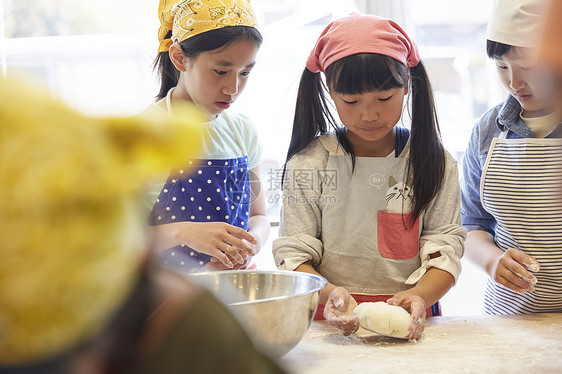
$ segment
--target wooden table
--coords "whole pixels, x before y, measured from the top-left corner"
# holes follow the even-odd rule
[[[452,317],[434,317],[428,320],[422,338],[414,343],[377,335],[361,328],[356,334],[346,338],[336,329],[330,326],[324,321],[314,321],[302,341],[291,351],[281,359],[281,363],[291,372],[298,374],[361,373],[405,373],[409,374],[426,373],[562,373],[562,314],[535,314],[531,315]]]

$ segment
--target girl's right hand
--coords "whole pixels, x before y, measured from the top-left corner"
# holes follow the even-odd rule
[[[528,291],[534,291],[534,287],[537,282],[537,278],[526,269],[535,272],[539,270],[539,263],[530,256],[519,250],[514,248],[510,248],[497,258],[492,267],[490,275],[494,281],[518,293],[525,293]]]
[[[422,297],[412,292],[412,290],[407,290],[396,293],[394,296],[387,300],[387,304],[402,307],[410,313],[413,321],[409,327],[410,332],[407,337],[408,339],[415,340],[420,339],[425,326],[426,314],[426,305]]]
[[[345,336],[352,334],[359,328],[359,319],[353,312],[357,304],[355,300],[345,288],[341,287],[337,287],[332,290],[324,307],[324,317],[329,324],[338,328],[342,331]]]
[[[256,244],[257,240],[250,234],[243,229],[223,222],[178,222],[161,226],[167,226],[174,238],[175,245],[182,244],[186,245],[199,252],[216,258],[222,263],[229,268],[233,268],[236,264],[244,264],[246,256],[255,256],[254,251],[242,241],[246,239],[249,243]]]

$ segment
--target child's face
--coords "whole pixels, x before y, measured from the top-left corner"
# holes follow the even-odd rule
[[[536,117],[546,115],[553,111],[554,103],[554,93],[551,79],[546,71],[540,68],[536,63],[533,50],[529,48],[516,47],[511,49],[508,53],[498,58],[494,59],[499,76],[502,84],[511,95],[518,100],[524,110],[523,114],[527,117]]]
[[[179,86],[185,90],[190,100],[209,114],[213,118],[226,109],[234,102],[245,88],[249,75],[255,63],[258,47],[250,41],[236,41],[227,47],[216,50],[201,53],[193,60],[186,60],[185,65],[186,70],[181,74]]]
[[[349,132],[367,142],[373,142],[373,146],[377,142],[386,137],[398,122],[401,117],[404,97],[408,91],[407,87],[403,87],[380,91],[376,91],[353,95],[341,94],[331,91],[330,95],[335,104],[340,119]]]

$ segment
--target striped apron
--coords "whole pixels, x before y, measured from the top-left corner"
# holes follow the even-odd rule
[[[535,258],[540,263],[540,271],[534,274],[538,281],[533,292],[519,294],[489,279],[486,287],[484,299],[484,313],[489,314],[504,314],[554,312],[562,312],[562,140],[555,138],[506,139],[506,130],[493,140],[483,169],[480,190],[482,205],[496,219],[495,241],[498,247],[504,251],[510,248],[516,248]]]

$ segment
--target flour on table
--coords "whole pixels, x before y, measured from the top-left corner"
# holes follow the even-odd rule
[[[377,333],[383,335],[399,338],[406,338],[410,332],[409,327],[412,322],[411,315],[403,308],[396,306],[390,305],[384,302],[375,302],[373,303],[367,302],[358,305],[354,310],[354,314],[358,316],[361,327]]]

